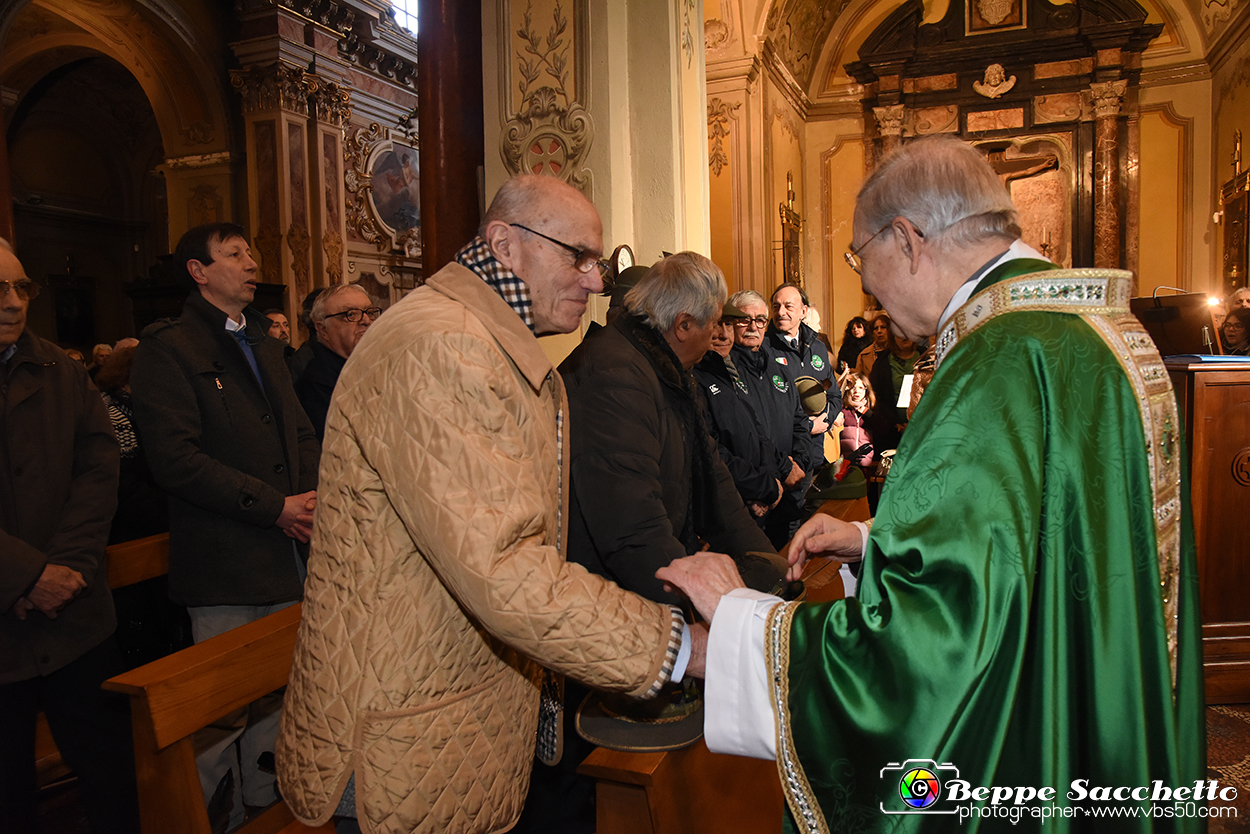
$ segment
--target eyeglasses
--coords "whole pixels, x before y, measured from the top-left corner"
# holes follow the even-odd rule
[[[765,329],[769,320],[766,316],[759,316],[754,318],[736,319],[733,324],[737,329],[744,330],[754,327],[761,330]]]
[[[16,281],[0,281],[0,297],[6,296],[9,291],[16,293],[17,297],[23,300],[28,301],[36,297],[39,293],[40,286],[33,281],[28,279],[23,279]]]
[[[603,285],[603,294],[609,294],[614,283],[612,267],[609,263],[590,250],[578,248],[519,223],[510,223],[509,225],[524,230],[555,244],[574,255],[574,268],[579,272],[588,273],[594,268],[598,267]]]
[[[359,323],[363,317],[367,316],[370,321],[376,320],[382,314],[382,308],[376,306],[362,309],[354,308],[331,314],[327,314],[324,318],[342,317],[347,321],[351,323]]]
[[[865,241],[858,247],[853,247],[844,253],[845,260],[849,267],[857,274],[862,275],[862,262],[859,255],[874,239],[893,225],[892,220],[876,232]],[[913,225],[913,228],[919,238],[925,238],[924,233]]]

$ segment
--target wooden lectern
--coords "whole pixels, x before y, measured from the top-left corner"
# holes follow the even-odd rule
[[[1190,486],[1200,589],[1206,699],[1209,704],[1250,703],[1250,524],[1246,521],[1250,506],[1250,366],[1225,362],[1189,362],[1178,359],[1167,361],[1185,431],[1190,461]]]
[[[653,753],[636,753],[597,748],[584,760],[578,772],[596,778],[597,834],[781,834],[783,799],[775,762],[711,753],[702,739],[681,750]],[[803,574],[809,601],[827,601],[842,598],[843,591],[836,560],[816,559],[809,562]],[[867,520],[869,516],[866,498],[825,502],[820,511],[845,520]]]

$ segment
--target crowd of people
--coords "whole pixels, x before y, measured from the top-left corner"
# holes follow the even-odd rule
[[[446,266],[386,312],[356,284],[315,291],[304,300],[299,351],[285,312],[253,310],[258,270],[242,228],[226,222],[192,228],[172,258],[189,291],[181,317],[152,324],[139,339],[95,346],[90,367],[25,328],[25,311],[38,290],[6,242],[0,245],[0,540],[2,544],[0,685],[0,817],[34,831],[34,720],[40,708],[81,784],[94,831],[135,832],[135,790],[125,710],[99,692],[100,682],[123,668],[105,565],[105,544],[169,529],[168,598],[185,609],[195,643],[305,601],[288,689],[218,720],[196,737],[201,786],[215,830],[226,831],[281,796],[305,824],[336,820],[340,831],[594,831],[593,783],[576,770],[590,748],[573,719],[593,690],[653,701],[706,677],[707,742],[716,750],[780,760],[791,815],[812,831],[815,817],[845,816],[867,830],[891,787],[874,776],[890,760],[957,761],[977,784],[1065,784],[1074,773],[1109,784],[1185,783],[1201,776],[1201,694],[1191,542],[1158,502],[1179,501],[1145,458],[1171,392],[1149,391],[1157,410],[1137,417],[1145,396],[1113,352],[1123,319],[1106,305],[1023,304],[973,321],[967,303],[1057,268],[1023,243],[1003,185],[971,147],[946,139],[917,142],[884,161],[860,192],[848,262],[885,309],[850,318],[835,353],[799,283],[730,294],[722,271],[703,255],[684,251],[618,277],[605,260],[599,212],[580,191],[551,177],[517,176],[500,187],[476,234]],[[810,511],[806,498],[818,472],[873,471],[895,449],[897,461],[872,523],[850,525]],[[855,596],[826,606],[793,603],[805,559],[827,553],[863,565]],[[613,312],[556,369],[536,338],[577,330],[593,294],[610,292]],[[1250,354],[1250,299],[1220,326],[1227,353]],[[1074,434],[1065,416],[1093,408],[1125,423]],[[1072,592],[1074,575],[1085,588],[1131,581],[1136,592],[1116,600]],[[1111,450],[1126,470],[1118,486],[1084,467],[1102,465]],[[1132,748],[1128,759],[1089,756],[1093,738],[1105,749]],[[862,788],[850,797],[835,784],[858,777]],[[1084,320],[1108,321],[1106,342]],[[1072,384],[1077,367],[1098,384]]]

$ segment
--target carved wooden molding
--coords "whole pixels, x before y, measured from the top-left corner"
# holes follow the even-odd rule
[[[253,247],[260,256],[260,271],[267,282],[281,283],[282,274],[280,256],[281,233],[276,226],[268,225],[262,225],[253,236]]]
[[[344,244],[342,237],[337,230],[328,229],[323,236],[322,241],[323,250],[326,256],[327,277],[331,286],[341,283],[343,272],[342,263]]]
[[[880,135],[885,136],[901,136],[903,131],[903,125],[905,117],[905,105],[891,105],[883,107],[873,107],[872,109]]]
[[[341,128],[346,127],[351,117],[351,95],[349,90],[334,82],[315,76],[309,76],[309,98],[313,106],[317,120]]]
[[[309,254],[310,256],[310,236],[307,228],[302,225],[292,225],[288,230],[286,241],[292,256],[292,270],[295,278],[297,297],[301,298],[311,290]]]

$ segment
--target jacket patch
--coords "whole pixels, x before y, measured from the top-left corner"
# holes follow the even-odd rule
[[[788,365],[787,357],[782,356],[773,357],[777,363],[783,365]]]
[[[715,383],[712,383],[707,386],[709,391],[712,395],[716,395],[720,393],[721,389],[719,385]]]
[[[788,383],[784,377],[779,374],[772,375],[772,381],[775,388],[781,392],[784,393],[788,392],[789,388]]]
[[[746,385],[744,381],[740,378],[735,381],[735,385],[742,394],[748,394],[748,390]]]
[[[812,360],[812,365],[815,370],[819,371],[824,369],[825,363],[819,355],[813,355]]]

